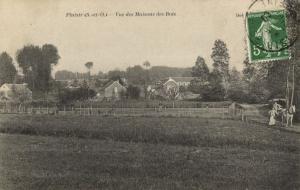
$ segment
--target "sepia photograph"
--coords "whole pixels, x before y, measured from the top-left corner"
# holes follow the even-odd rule
[[[300,0],[88,0],[0,0],[0,190],[7,190],[217,190],[300,190]]]

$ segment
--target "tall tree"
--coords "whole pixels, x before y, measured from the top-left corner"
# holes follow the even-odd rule
[[[194,66],[192,68],[191,73],[193,77],[195,77],[196,78],[192,80],[190,85],[189,87],[191,91],[198,94],[202,94],[207,92],[209,88],[209,80],[208,82],[209,75],[209,71],[208,67],[205,62],[204,58],[198,56]]]
[[[219,39],[215,41],[214,46],[212,49],[212,52],[211,57],[213,61],[213,65],[215,72],[220,74],[222,78],[222,82],[225,92],[225,99],[228,95],[229,83],[229,59],[230,59],[226,43]]]
[[[89,97],[89,88],[91,85],[91,72],[90,71],[93,66],[93,62],[89,62],[85,63],[85,65],[88,70],[88,85],[87,88],[88,86],[87,94],[88,92],[87,97]]]
[[[143,64],[144,67],[148,69],[151,65],[149,61],[145,61]]]
[[[289,64],[288,61],[282,61],[280,62],[268,63],[269,65],[268,71],[266,75],[267,84],[267,88],[270,92],[270,98],[276,98],[281,97],[281,98],[285,97],[286,91],[286,79],[287,77]]]
[[[245,95],[245,100],[249,103],[260,103],[264,102],[269,99],[270,95],[270,92],[268,86],[268,79],[267,81],[269,66],[270,68],[271,63],[261,64],[251,63],[250,64],[249,59],[247,55],[246,57],[243,63],[244,63],[243,76]]]
[[[0,86],[5,83],[13,83],[14,80],[16,76],[17,72],[15,67],[13,63],[13,59],[5,52],[2,52],[0,56]]]
[[[57,65],[60,58],[60,56],[59,56],[57,48],[54,45],[50,44],[44,44],[41,49],[42,51],[43,58],[43,62],[48,64],[52,66],[53,65]]]
[[[38,69],[39,65],[43,62],[42,59],[42,55],[40,47],[32,45],[29,45],[25,46],[17,52],[17,61],[19,65],[20,68],[22,68],[25,79],[25,82],[27,82],[32,90],[34,90],[39,87],[37,87],[36,81],[38,81]]]
[[[297,96],[297,86],[297,82],[296,78],[299,71],[299,50],[300,46],[299,39],[297,40],[298,37],[300,33],[300,26],[299,28],[300,22],[299,16],[300,14],[300,2],[297,0],[284,0],[283,2],[283,6],[284,6],[286,10],[287,23],[287,28],[289,36],[289,42],[294,43],[290,48],[289,46],[289,50],[291,54],[291,58],[289,62],[288,63],[289,67],[287,75],[288,75],[287,78],[286,83],[287,81],[286,90],[286,98],[288,106],[290,105],[294,105],[294,101]],[[300,108],[299,102],[297,106]],[[289,86],[289,82],[291,83]]]
[[[196,77],[204,81],[207,81],[208,79],[209,74],[209,70],[207,64],[205,62],[204,58],[203,58],[199,56],[198,55],[196,62],[195,61],[195,66],[192,67],[192,71],[191,72],[193,77]]]
[[[146,78],[145,83],[149,83],[151,81],[149,69],[150,69],[151,65],[149,61],[145,61],[143,64],[144,68],[145,66],[146,72]]]
[[[40,90],[46,92],[49,90],[50,83],[51,77],[52,66],[57,64],[60,57],[57,48],[53,45],[49,44],[45,44],[40,48],[39,46],[29,45],[24,46],[22,49],[18,50],[17,55],[17,60],[19,65],[22,69],[25,77],[25,80],[30,86],[33,90]]]
[[[126,70],[126,75],[128,79],[128,82],[135,85],[145,85],[147,78],[146,72],[144,68],[143,70],[143,67],[139,65],[136,65],[132,67],[128,67]]]
[[[91,70],[93,66],[93,62],[89,62],[85,63],[85,66],[88,70],[88,83],[90,84],[88,84],[90,87],[91,79]]]
[[[50,80],[52,79],[51,75],[52,69],[53,66],[57,65],[60,58],[57,48],[54,45],[50,44],[44,44],[41,49],[42,57],[43,62],[39,66],[38,68],[39,72],[38,76],[41,82],[39,86],[40,86],[40,89],[44,91],[48,91],[50,86]]]
[[[238,71],[234,66],[230,71],[230,83],[228,93],[229,100],[230,99],[234,101],[244,102],[246,100],[245,93],[246,95],[245,90],[246,84],[243,79],[242,74],[242,73]]]
[[[93,62],[87,62],[86,64],[85,62],[85,66],[88,70],[90,76],[90,71],[93,66]]]

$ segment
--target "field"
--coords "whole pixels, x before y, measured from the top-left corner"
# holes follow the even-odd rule
[[[134,189],[224,189],[228,190],[237,189],[289,190],[300,189],[300,134],[256,124],[246,124],[239,121],[203,118],[153,117],[101,117],[97,116],[61,115],[52,116],[48,115],[0,115],[0,173],[0,189]]]

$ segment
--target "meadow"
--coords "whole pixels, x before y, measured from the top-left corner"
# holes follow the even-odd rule
[[[249,124],[234,120],[211,119],[207,118],[167,117],[110,117],[67,115],[18,115],[9,114],[0,116],[0,173],[0,189],[206,189],[265,189],[279,189],[300,189],[300,134],[268,127],[260,124]]]

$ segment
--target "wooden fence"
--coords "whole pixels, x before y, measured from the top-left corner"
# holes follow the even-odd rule
[[[140,108],[119,108],[113,107],[109,108],[97,107],[91,105],[89,106],[51,106],[47,107],[37,106],[30,106],[26,105],[22,106],[18,105],[3,106],[3,104],[0,108],[0,113],[5,114],[38,114],[61,115],[80,115],[89,116],[93,115],[106,116],[151,116],[162,117],[166,116],[175,117],[193,117],[216,118],[220,118],[224,119],[228,118],[241,120],[247,122],[251,118],[255,118],[259,117],[259,113],[256,111],[247,110],[238,106],[227,106],[215,108],[210,107],[202,108],[170,108],[166,107]]]

